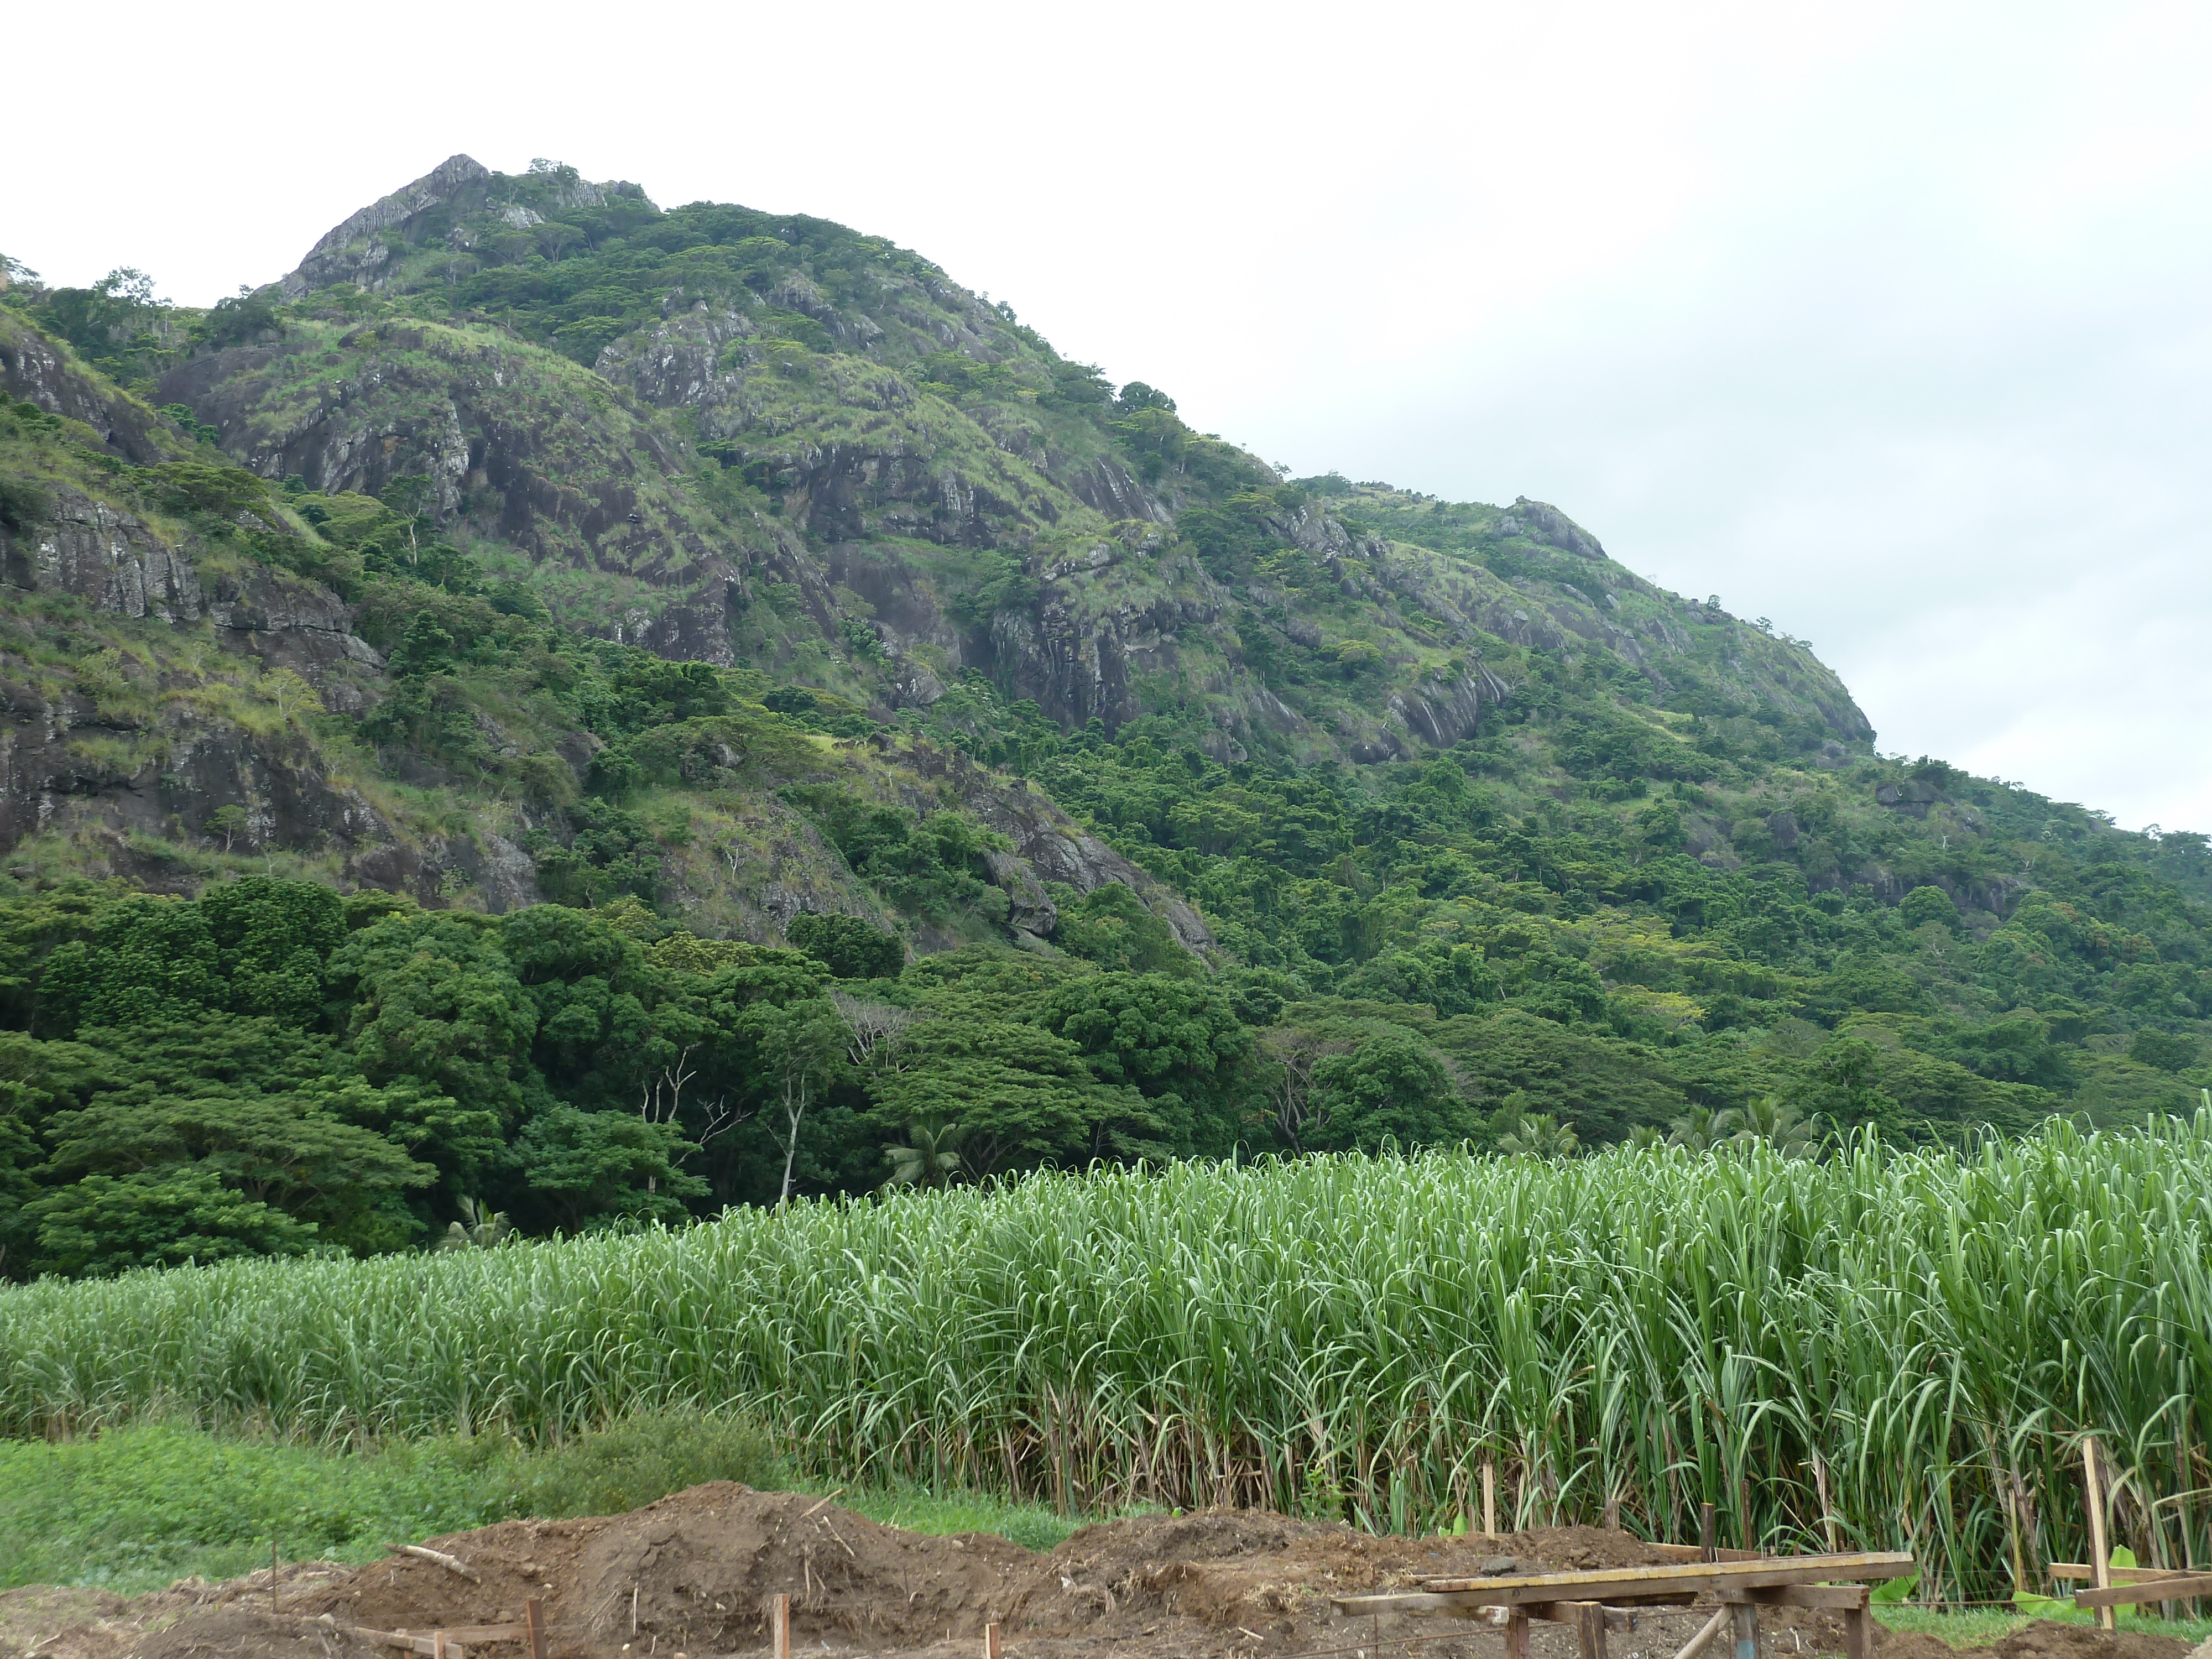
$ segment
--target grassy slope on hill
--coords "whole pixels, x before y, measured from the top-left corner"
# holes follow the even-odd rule
[[[817,937],[817,958],[878,1001],[963,1017],[983,1038],[922,1042],[922,1082],[880,1060],[830,1066],[793,1159],[805,1190],[865,1189],[917,1130],[970,1133],[967,1173],[1091,1156],[1450,1139],[1526,1146],[1790,1131],[1792,1120],[1948,1137],[2071,1110],[2103,1124],[2189,1109],[2208,1083],[2212,868],[2202,836],[2140,836],[2024,788],[1876,755],[1850,695],[1802,642],[1650,587],[1541,503],[1455,504],[1333,476],[1291,482],[1184,424],[1159,392],[1103,381],[918,257],[824,222],[702,204],[671,211],[557,171],[501,179],[381,234],[375,267],[185,313],[136,282],[8,293],[0,332],[57,354],[93,427],[15,401],[0,412],[0,531],[23,564],[0,611],[20,798],[7,871],[15,1060],[6,1177],[34,1197],[90,1179],[211,1182],[241,1204],[270,1196],[206,1138],[61,1157],[55,1115],[209,1067],[134,1031],[273,1018],[347,1077],[453,1099],[453,1056],[375,1035],[389,965],[348,978],[318,963],[280,1014],[223,977],[133,1001],[119,967],[88,1061],[40,1046],[82,1041],[83,988],[46,985],[51,953],[152,927],[115,889],[65,887],[86,874],[186,894],[245,875],[407,891],[464,914],[545,896],[592,909],[562,966],[532,965],[514,924],[473,933],[528,1028],[495,1042],[501,1153],[462,1156],[355,1114],[436,1172],[375,1198],[293,1195],[235,1238],[423,1241],[480,1195],[540,1226],[775,1195],[777,1068],[747,1048],[672,1108],[672,1133],[696,1147],[719,1103],[745,1117],[670,1182],[635,1147],[568,1158],[574,1202],[525,1207],[552,1121],[605,1138],[682,1054],[687,939],[781,945],[792,911],[835,913],[954,957],[893,972]],[[946,780],[957,749],[999,802],[1040,792],[1203,911],[1222,947],[1208,979],[1127,886],[1031,893]],[[30,574],[65,496],[130,520],[147,559],[188,564],[210,612],[162,622]],[[386,660],[301,661],[211,613],[213,605],[331,611]],[[710,590],[714,664],[672,665],[608,635],[659,625]],[[286,476],[291,456],[344,451],[382,496]],[[821,1012],[821,978],[748,991],[778,1014]],[[15,1238],[0,1271],[70,1259]],[[609,999],[583,1032],[573,996]],[[154,412],[157,382],[197,400]]]

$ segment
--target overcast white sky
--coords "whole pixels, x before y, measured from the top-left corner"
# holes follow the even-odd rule
[[[0,173],[0,248],[63,283],[136,264],[194,304],[282,274],[329,225],[459,150],[509,171],[541,155],[640,183],[665,207],[702,198],[814,213],[895,238],[1015,307],[1065,351],[1169,390],[1190,419],[1305,473],[1333,468],[1458,499],[1553,501],[1636,570],[1811,639],[1856,691],[1889,750],[1929,753],[2113,811],[2124,825],[2212,830],[2212,7],[2104,3],[1334,5],[716,5],[475,7],[402,2],[369,9],[236,4],[37,8],[10,20],[10,55],[44,69],[9,79],[10,161]]]

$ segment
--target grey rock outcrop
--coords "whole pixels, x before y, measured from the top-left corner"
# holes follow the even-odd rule
[[[30,402],[43,410],[92,427],[111,453],[139,465],[153,465],[189,447],[161,416],[138,399],[106,386],[75,366],[50,340],[27,321],[0,308],[0,388],[17,400]]]
[[[137,517],[64,485],[53,492],[48,520],[16,538],[0,528],[0,578],[16,588],[74,594],[101,611],[174,623],[196,620],[204,613],[200,585],[191,562]]]
[[[443,206],[465,208],[481,204],[487,198],[494,173],[465,155],[455,155],[420,178],[353,214],[327,233],[315,244],[296,269],[281,280],[283,298],[292,299],[313,290],[348,281],[368,288],[379,286],[393,252],[380,234],[429,210]]]

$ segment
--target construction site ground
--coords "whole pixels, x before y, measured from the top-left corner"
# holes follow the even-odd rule
[[[399,1553],[358,1568],[301,1563],[216,1585],[192,1581],[134,1599],[94,1589],[24,1589],[0,1595],[0,1659],[400,1659],[355,1632],[416,1632],[520,1621],[529,1597],[543,1601],[551,1659],[696,1659],[768,1652],[772,1598],[792,1596],[793,1655],[974,1659],[987,1623],[1000,1623],[1006,1659],[1280,1659],[1337,1650],[1350,1659],[1502,1659],[1504,1633],[1485,1624],[1403,1615],[1377,1620],[1337,1613],[1332,1596],[1414,1586],[1421,1577],[1476,1573],[1486,1559],[1510,1554],[1524,1572],[1665,1564],[1628,1534],[1579,1527],[1466,1538],[1385,1538],[1264,1513],[1219,1510],[1120,1520],[1085,1528],[1043,1556],[987,1534],[928,1537],[881,1525],[817,1498],[718,1483],[696,1487],[623,1516],[546,1522],[515,1521],[425,1541],[467,1565],[476,1582],[423,1558]],[[2185,1659],[2190,1645],[2166,1637],[2042,1622],[1971,1654],[1993,1659]],[[1635,1631],[1610,1637],[1610,1659],[1669,1659],[1709,1617],[1709,1608],[1644,1608]],[[1761,1609],[1768,1659],[1841,1651],[1842,1621],[1832,1612]],[[1957,1651],[1931,1635],[1879,1632],[1881,1659],[1953,1659]],[[1532,1631],[1532,1659],[1572,1659],[1573,1632],[1540,1623]],[[529,1659],[520,1642],[471,1648],[468,1659]]]

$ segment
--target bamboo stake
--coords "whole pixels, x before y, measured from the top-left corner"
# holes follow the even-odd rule
[[[1717,1609],[1708,1621],[1677,1653],[1674,1659],[1697,1659],[1732,1620],[1731,1609],[1727,1604]]]
[[[1820,1506],[1826,1547],[1830,1553],[1840,1553],[1836,1520],[1833,1513],[1829,1492],[1825,1462],[1818,1451],[1812,1454],[1812,1465]]]
[[[432,1562],[459,1576],[481,1584],[481,1576],[455,1556],[422,1546],[404,1544],[398,1547],[398,1552]]]
[[[2102,1486],[2098,1462],[2098,1442],[2095,1435],[2083,1437],[2082,1449],[2085,1484],[2092,1549],[2091,1564],[2096,1589],[2109,1589],[2112,1583]],[[2110,1607],[2099,1607],[2098,1614],[2100,1629],[2116,1630],[2116,1616]]]

